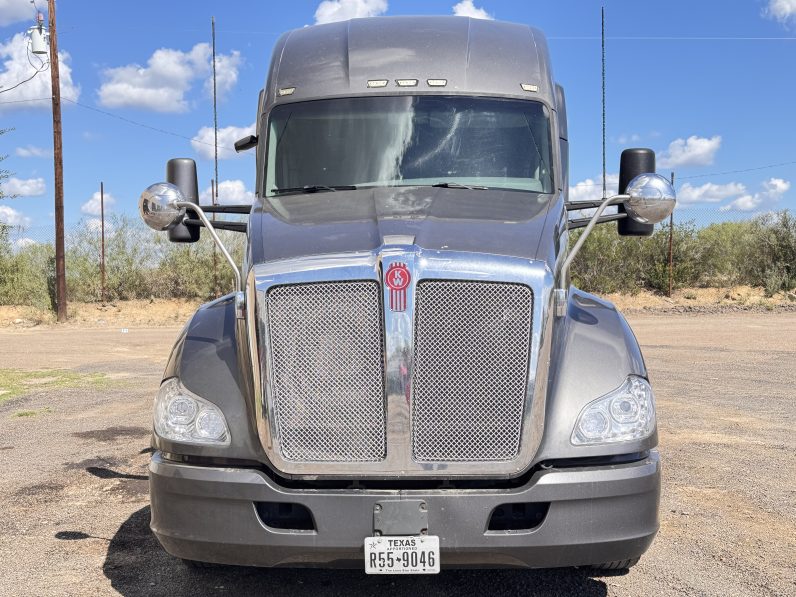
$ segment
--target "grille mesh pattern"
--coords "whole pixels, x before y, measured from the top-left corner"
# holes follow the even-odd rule
[[[412,436],[413,456],[416,461],[511,461],[518,456],[527,383],[532,310],[532,292],[528,287],[520,284],[433,280],[420,282],[417,287],[415,309],[415,354],[412,409]]]
[[[386,454],[384,391],[382,354],[382,334],[380,288],[376,282],[357,281],[273,287],[268,293],[267,304],[272,349],[274,409],[282,456],[288,461],[317,461],[340,462],[383,460]]]

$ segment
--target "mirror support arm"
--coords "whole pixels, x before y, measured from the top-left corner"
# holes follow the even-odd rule
[[[202,222],[217,246],[231,267],[235,278],[235,293],[236,313],[238,318],[243,318],[245,314],[245,296],[243,292],[241,274],[239,268],[219,237],[214,227],[202,209],[196,204],[185,201],[176,201],[175,206],[194,212]]]
[[[566,314],[567,302],[567,289],[566,285],[569,279],[569,270],[572,262],[579,252],[581,248],[607,207],[621,203],[629,199],[629,195],[614,195],[606,199],[599,205],[575,244],[569,252],[560,269],[558,277],[558,282],[554,291],[554,299],[555,303],[554,308],[556,316],[562,317]]]

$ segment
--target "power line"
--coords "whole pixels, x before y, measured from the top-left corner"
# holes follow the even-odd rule
[[[722,171],[686,176],[678,176],[679,180],[715,177],[732,174],[744,173],[792,165],[796,165],[796,160],[792,161],[788,161],[740,169]],[[572,186],[575,187],[590,187],[601,186],[602,182],[587,183],[579,182]]]
[[[688,179],[701,178],[731,174],[742,173],[767,169],[791,165],[796,165],[796,160],[792,161],[789,161],[754,167],[710,173],[687,176],[679,176],[680,179]]]
[[[19,82],[11,87],[5,88],[0,88],[0,93],[4,93],[12,90],[17,88],[25,83],[30,81],[44,70],[36,70],[30,77],[24,80]]]
[[[103,110],[79,102],[68,98],[62,98],[63,100],[92,111],[97,112],[106,116],[118,119],[127,123],[160,133],[180,138],[204,145],[214,146],[214,143],[202,141],[194,137],[190,137],[185,135],[143,123]],[[221,145],[222,148],[232,151],[235,149]]]
[[[215,146],[215,144],[201,140],[195,137],[191,137],[178,133],[143,123],[76,101],[62,96],[62,100],[78,106],[122,121],[132,125],[141,127],[156,132],[176,137],[200,144],[211,146]],[[51,101],[49,96],[44,98],[34,98],[19,100],[1,101],[0,105],[37,102],[38,101]],[[219,147],[233,152],[235,148],[219,145]],[[253,157],[253,154],[249,153],[248,155]]]
[[[27,103],[39,101],[49,101],[52,99],[49,97],[44,97],[42,98],[33,98],[18,100],[0,101],[0,105],[10,104]]]
[[[30,81],[34,78],[39,74],[48,70],[49,66],[49,62],[45,62],[39,58],[41,64],[38,68],[32,63],[30,55],[30,47],[29,42],[26,46],[27,54],[27,58],[29,63],[34,69],[34,73],[28,78],[24,80],[19,82],[11,87],[7,88],[0,88],[0,93],[4,93],[13,90]]]
[[[796,41],[796,37],[779,36],[765,37],[723,36],[610,36],[605,39],[613,41]],[[594,36],[546,36],[550,40],[577,41],[600,41],[602,37]]]

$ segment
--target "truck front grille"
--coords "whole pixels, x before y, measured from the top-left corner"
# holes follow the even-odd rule
[[[529,368],[533,296],[530,288],[521,284],[447,280],[427,280],[417,283],[415,304],[415,352],[411,414],[413,459],[420,462],[485,461],[507,461],[515,459],[519,452]]]
[[[350,462],[381,461],[386,455],[385,407],[383,369],[383,339],[380,286],[374,280],[275,286],[267,293],[267,305],[272,365],[272,385],[275,423],[282,455],[285,460],[301,462]]]

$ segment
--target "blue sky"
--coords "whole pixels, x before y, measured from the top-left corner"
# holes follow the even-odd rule
[[[98,215],[95,194],[103,180],[111,212],[135,214],[140,190],[164,177],[165,161],[173,156],[197,158],[201,190],[208,189],[213,175],[212,147],[201,142],[212,142],[212,103],[208,93],[210,17],[216,18],[220,100],[219,109],[220,145],[229,146],[251,127],[273,44],[281,32],[320,21],[366,15],[461,14],[532,24],[548,34],[555,76],[567,91],[571,155],[572,198],[585,199],[600,193],[600,2],[583,0],[534,1],[474,0],[353,0],[270,2],[138,1],[132,2],[58,2],[59,47],[62,53],[65,213],[67,224]],[[609,182],[614,182],[620,151],[627,146],[649,146],[658,152],[659,172],[676,171],[681,206],[753,212],[796,207],[796,151],[794,113],[796,93],[796,0],[726,0],[643,2],[632,0],[606,0],[607,37],[607,109]],[[0,128],[15,128],[0,138],[0,153],[9,155],[2,165],[14,174],[3,187],[20,198],[0,201],[0,221],[28,226],[32,232],[53,227],[52,119],[49,98],[48,71],[13,90],[3,91],[33,73],[23,34],[32,23],[33,8],[29,0],[0,0]],[[237,202],[250,199],[255,175],[252,153],[237,156],[222,149],[219,171],[222,200]],[[47,0],[35,0],[44,9]]]

